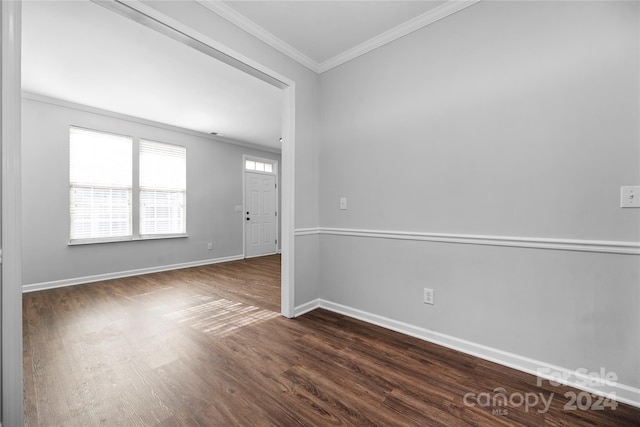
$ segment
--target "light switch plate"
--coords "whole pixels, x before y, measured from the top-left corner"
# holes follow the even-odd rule
[[[340,197],[340,201],[339,206],[340,206],[340,210],[346,210],[347,208],[347,198],[345,197]]]
[[[640,208],[640,186],[622,186],[620,194],[620,207],[625,208]]]

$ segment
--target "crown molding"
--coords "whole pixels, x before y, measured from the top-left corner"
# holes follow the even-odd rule
[[[420,15],[370,39],[327,60],[321,63],[318,72],[322,73],[345,63],[407,35],[422,28],[438,21],[477,3],[482,0],[449,0],[444,3]]]
[[[281,149],[261,145],[249,142],[211,134],[164,123],[107,110],[43,95],[31,92],[22,91],[22,98],[28,100],[54,105],[61,107],[118,119],[170,131],[186,134],[219,142],[272,153],[277,154],[281,154]]]
[[[391,42],[475,4],[482,0],[448,0],[443,4],[370,39],[321,63],[317,62],[293,47],[262,27],[219,0],[195,0],[200,4],[223,18],[304,66],[318,74],[325,72]]]
[[[254,22],[219,0],[195,0],[200,4],[260,40],[316,73],[320,72],[320,64],[315,61]]]

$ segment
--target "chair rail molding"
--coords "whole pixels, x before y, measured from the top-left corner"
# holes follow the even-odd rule
[[[477,245],[538,249],[573,251],[633,255],[640,255],[640,242],[591,240],[556,238],[550,238],[490,235],[459,234],[421,232],[343,228],[342,228],[320,227],[316,228],[295,229],[295,236],[322,235],[348,236],[353,237],[404,240]]]

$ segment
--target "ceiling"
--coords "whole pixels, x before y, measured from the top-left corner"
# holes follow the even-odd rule
[[[23,1],[23,92],[101,109],[208,134],[215,131],[229,142],[260,146],[272,151],[280,151],[282,95],[281,90],[155,31],[93,3],[85,1]],[[317,73],[326,71],[477,2],[473,0],[434,1],[430,0],[270,1],[230,1],[196,0],[202,5]]]
[[[204,133],[216,132],[229,141],[259,145],[276,151],[280,150],[282,99],[281,90],[155,31],[93,3],[84,1],[28,1],[23,3],[22,87],[24,92],[57,99]]]

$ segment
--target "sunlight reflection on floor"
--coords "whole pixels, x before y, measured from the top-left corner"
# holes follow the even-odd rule
[[[224,299],[213,299],[203,303],[166,314],[165,317],[180,323],[184,323],[191,327],[209,335],[218,336],[225,336],[240,328],[254,325],[279,316],[279,313],[240,303]],[[200,302],[207,297],[198,299]]]

